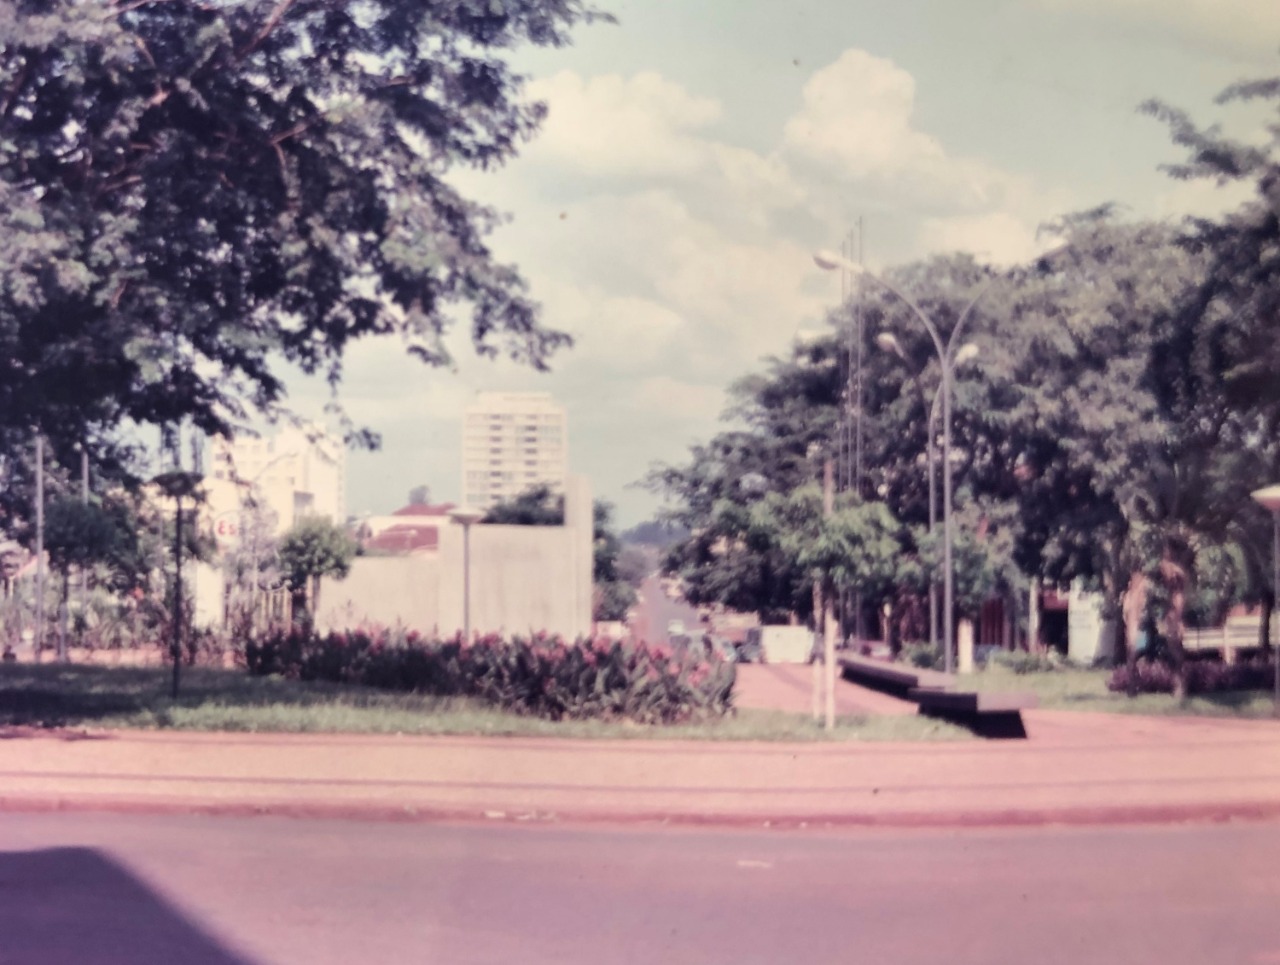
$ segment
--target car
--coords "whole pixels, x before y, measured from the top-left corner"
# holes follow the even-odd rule
[[[673,619],[668,622],[666,630],[668,636],[682,635],[686,632],[683,621],[677,619]]]

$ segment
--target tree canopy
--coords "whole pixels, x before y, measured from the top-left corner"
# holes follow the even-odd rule
[[[0,375],[0,443],[28,437],[32,428],[81,441],[126,422],[164,425],[188,418],[205,433],[225,433],[252,409],[273,413],[284,399],[284,366],[340,381],[344,351],[359,338],[397,334],[409,353],[434,366],[449,360],[442,339],[458,306],[468,311],[475,349],[542,366],[568,336],[544,327],[516,269],[495,262],[484,240],[498,215],[458,193],[448,175],[457,166],[488,168],[508,160],[539,125],[545,109],[522,98],[522,80],[503,60],[519,44],[562,45],[574,25],[599,16],[577,0],[467,0],[444,4],[399,0],[335,3],[330,0],[15,0],[0,7],[0,348],[8,361]]]

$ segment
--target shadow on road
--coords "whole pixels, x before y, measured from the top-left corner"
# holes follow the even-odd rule
[[[249,959],[226,949],[118,863],[91,848],[59,848],[34,851],[0,853],[0,962],[85,965],[254,965]]]

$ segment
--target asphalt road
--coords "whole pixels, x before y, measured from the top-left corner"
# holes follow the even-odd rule
[[[638,636],[649,641],[669,640],[667,628],[671,621],[678,619],[693,636],[700,637],[705,628],[701,623],[696,608],[684,602],[670,599],[663,592],[658,576],[649,576],[640,586],[635,627]]]
[[[835,834],[435,825],[77,814],[3,815],[0,821],[0,962],[10,965],[326,963],[735,963],[984,963],[1161,963],[1280,963],[1280,825],[1193,826],[1156,829],[1051,829],[998,832],[871,832]]]

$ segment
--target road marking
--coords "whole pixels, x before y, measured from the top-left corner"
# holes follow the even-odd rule
[[[772,862],[749,859],[738,859],[737,866],[741,868],[757,868],[768,869],[773,867]]]

